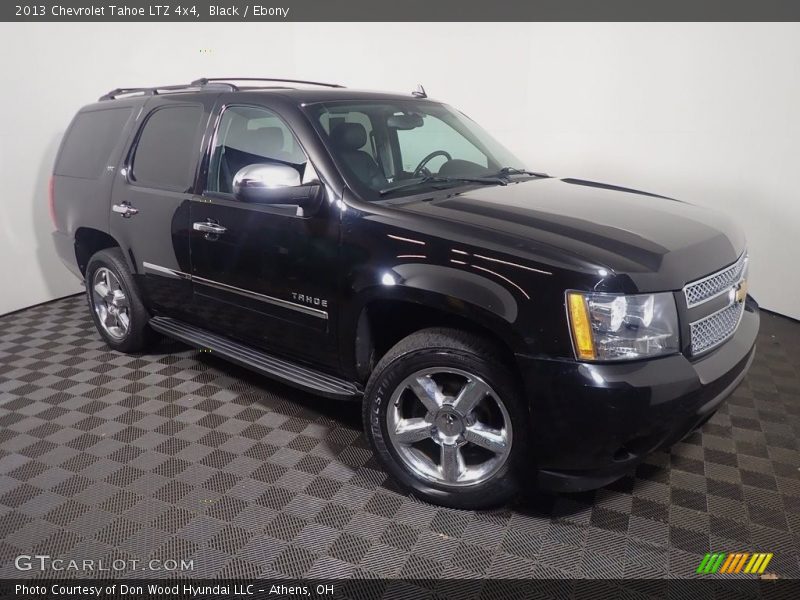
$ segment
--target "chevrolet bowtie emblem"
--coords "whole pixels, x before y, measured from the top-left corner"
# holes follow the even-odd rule
[[[737,286],[735,290],[735,299],[736,303],[741,303],[745,301],[747,294],[747,289],[748,287],[747,280],[743,279]]]

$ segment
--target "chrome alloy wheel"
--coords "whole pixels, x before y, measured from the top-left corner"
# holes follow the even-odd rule
[[[122,339],[127,333],[130,325],[129,304],[118,278],[111,270],[105,267],[100,267],[95,273],[93,277],[91,294],[93,307],[104,330],[114,339]]]
[[[511,450],[512,438],[511,418],[501,399],[485,381],[476,375],[454,368],[435,367],[417,371],[401,382],[391,396],[386,416],[387,428],[392,445],[406,467],[415,475],[438,484],[453,486],[473,485],[484,481],[496,473],[505,463]]]

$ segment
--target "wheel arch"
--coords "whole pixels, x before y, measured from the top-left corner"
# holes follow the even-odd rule
[[[82,275],[86,276],[86,271],[89,261],[93,255],[102,250],[115,247],[121,247],[117,240],[109,234],[101,230],[89,227],[79,227],[75,232],[74,241],[76,261]]]
[[[524,342],[506,318],[470,301],[434,291],[392,286],[390,290],[375,288],[365,295],[355,311],[350,325],[344,325],[343,330],[348,332],[343,344],[343,367],[361,381],[365,381],[378,361],[392,346],[405,337],[417,331],[432,327],[447,327],[467,331],[489,340],[496,347],[501,358],[513,372],[517,371],[514,357],[515,353],[522,350]]]

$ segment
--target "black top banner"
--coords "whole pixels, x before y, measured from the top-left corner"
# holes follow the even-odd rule
[[[800,1],[796,0],[389,0],[110,0],[19,1],[5,0],[0,5],[0,21],[39,22],[202,22],[303,22],[476,22],[565,21],[685,21],[705,22],[716,21],[800,21]]]

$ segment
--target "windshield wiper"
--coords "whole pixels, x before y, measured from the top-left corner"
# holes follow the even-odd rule
[[[500,169],[501,170],[495,175],[497,176],[520,175],[524,175],[541,178],[547,178],[552,177],[548,174],[539,172],[535,172],[508,166]]]
[[[507,180],[498,176],[478,177],[448,177],[431,175],[422,178],[410,181],[404,181],[380,190],[379,193],[382,196],[400,190],[430,183],[442,183],[446,184],[455,183],[475,183],[496,185],[500,185],[504,186],[508,184]]]

